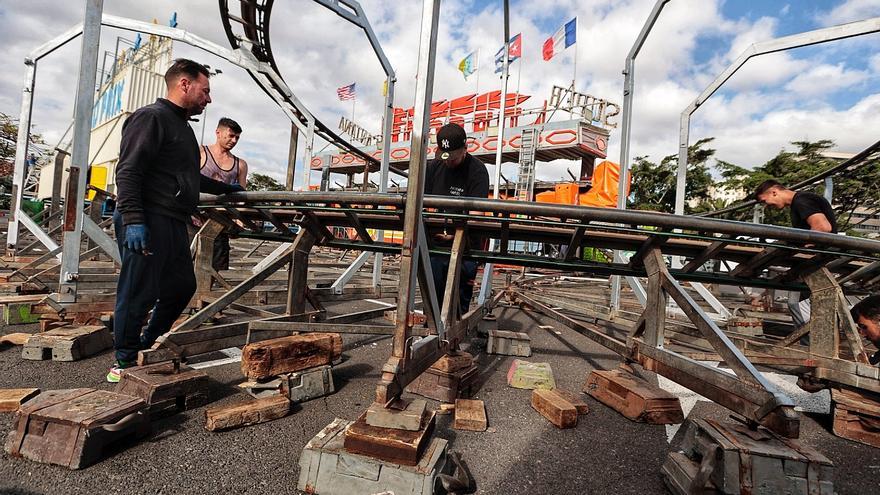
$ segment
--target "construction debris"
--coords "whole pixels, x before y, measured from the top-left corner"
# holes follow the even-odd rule
[[[63,327],[32,335],[24,345],[22,352],[22,359],[33,360],[74,361],[97,354],[113,346],[113,336],[107,327],[102,325],[97,326],[71,327]]]
[[[590,374],[582,390],[597,400],[617,411],[631,420],[653,424],[676,424],[684,421],[684,415],[678,398],[666,391],[622,370],[594,370]]]
[[[37,323],[41,315],[32,313],[32,303],[9,303],[4,306],[3,311],[3,322],[7,325],[15,325]]]
[[[19,410],[20,406],[28,400],[40,393],[39,388],[18,388],[14,389],[0,389],[0,413],[7,412],[15,412]]]
[[[762,427],[752,430],[743,425],[725,424],[711,420],[697,419],[687,423],[681,451],[671,452],[661,470],[665,483],[675,495],[689,495],[697,493],[715,493],[729,495],[737,495],[742,493],[808,495],[834,495],[833,474],[834,468],[832,462],[813,449],[803,445],[796,441],[779,436]]]
[[[427,404],[425,400],[420,399],[409,401],[401,399],[387,407],[381,404],[374,403],[370,405],[366,412],[366,421],[370,426],[382,428],[397,429],[412,431],[418,431],[422,426],[423,419],[425,415]]]
[[[38,462],[61,465],[73,469],[84,468],[102,459],[106,453],[118,445],[146,435],[149,431],[149,421],[145,403],[142,399],[107,391],[83,388],[79,389],[57,390],[44,392],[21,406],[15,417],[13,430],[7,438],[6,451],[10,455],[24,457]]]
[[[527,357],[531,356],[530,338],[526,333],[497,330],[490,330],[487,345],[487,353],[514,356]]]
[[[346,447],[349,442],[348,434],[354,423],[337,418],[312,438],[304,448],[299,459],[299,479],[297,488],[306,493],[318,493],[325,495],[371,494],[389,492],[399,495],[433,495],[438,476],[451,470],[447,458],[447,441],[438,437],[430,438],[417,462],[410,465],[359,454]]]
[[[176,365],[170,362],[130,368],[123,370],[115,392],[141,398],[147,403],[151,415],[167,411],[176,412],[193,409],[207,404],[208,400],[206,392],[208,377],[203,371],[195,370],[184,365]]]
[[[464,359],[454,359],[455,364],[451,361],[444,361],[445,355],[406,387],[406,391],[445,403],[453,403],[458,397],[468,397],[471,392],[471,388],[477,376],[477,368],[471,359],[471,365],[451,372],[442,371],[437,367],[454,367],[464,362]],[[459,354],[471,356],[463,352]]]
[[[869,445],[880,448],[880,402],[867,395],[860,394],[850,390],[836,388],[831,390],[833,419],[833,432],[838,436]]]
[[[432,434],[435,426],[435,415],[434,411],[429,411],[423,416],[421,428],[417,431],[377,427],[369,425],[366,420],[367,412],[363,413],[345,432],[344,447],[349,452],[361,454],[385,461],[408,466],[418,465],[421,454],[431,441]]]
[[[242,349],[241,369],[245,377],[252,380],[263,380],[279,375],[330,364],[341,356],[342,350],[342,339],[339,334],[327,333],[311,333],[278,338],[249,344]]]
[[[542,389],[551,390],[555,388],[555,382],[552,370],[549,363],[534,363],[521,360],[514,360],[507,374],[507,382],[509,386],[522,389]]]
[[[6,345],[24,345],[31,336],[33,334],[23,333],[12,333],[0,336],[0,348]]]
[[[297,372],[287,373],[266,381],[258,381],[252,380],[238,385],[254,398],[262,398],[285,393],[292,403],[300,403],[334,393],[335,389],[331,365],[324,365]]]
[[[554,390],[545,390],[537,389],[532,392],[531,401],[531,406],[558,428],[572,428],[577,425],[578,413],[577,408]]]
[[[210,431],[217,431],[258,424],[281,418],[287,415],[290,410],[290,401],[284,396],[278,395],[276,396],[223,406],[208,408],[205,413],[206,421],[205,428]]]
[[[589,411],[589,407],[587,403],[582,400],[579,396],[568,390],[559,388],[555,388],[553,391],[557,393],[561,397],[572,405],[577,409],[578,415],[586,415]]]
[[[484,402],[480,400],[458,399],[455,401],[454,414],[454,421],[453,428],[457,430],[475,431],[480,432],[485,431],[488,426],[487,416]]]

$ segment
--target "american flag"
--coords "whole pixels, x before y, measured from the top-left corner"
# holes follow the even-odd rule
[[[338,88],[337,90],[337,94],[340,101],[350,100],[356,97],[355,83]]]

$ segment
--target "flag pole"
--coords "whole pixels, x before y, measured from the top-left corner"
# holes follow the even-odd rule
[[[573,73],[571,93],[571,111],[573,117],[574,105],[574,96],[577,70],[578,42],[578,37],[579,25],[578,18],[576,15],[575,20],[575,46],[573,64]]]
[[[477,74],[476,81],[476,95],[474,99],[474,106],[472,118],[472,130],[473,128],[473,123],[475,122],[477,109],[477,101],[480,95],[479,86],[480,88],[480,74],[481,70],[480,61],[480,53],[481,49],[478,47],[477,54],[477,63],[476,70]]]

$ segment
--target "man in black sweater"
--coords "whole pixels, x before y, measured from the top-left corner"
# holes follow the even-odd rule
[[[802,229],[828,233],[837,233],[836,219],[831,205],[825,198],[814,193],[803,191],[794,191],[787,188],[777,181],[771,179],[764,182],[756,189],[754,196],[760,202],[778,209],[790,207],[790,214],[793,227]],[[810,319],[811,308],[809,300],[801,300],[802,294],[793,290],[789,295],[788,306],[796,329],[802,326]]]
[[[436,159],[427,161],[425,194],[486,199],[489,191],[489,181],[488,172],[485,165],[467,152],[467,136],[463,128],[456,124],[447,124],[438,131]],[[459,315],[467,313],[473,295],[474,281],[477,270],[477,262],[466,260],[462,262],[460,277],[459,304]],[[431,262],[435,288],[438,298],[438,303],[442,303],[450,259],[449,256],[431,255]],[[434,246],[450,248],[454,237],[450,229],[429,231],[430,239]],[[469,250],[478,250],[482,248],[483,240],[477,236],[469,236],[467,241]]]
[[[150,347],[160,335],[168,331],[185,308],[197,288],[187,233],[187,223],[197,207],[200,191],[215,194],[222,194],[244,190],[240,186],[224,184],[201,175],[199,171],[199,146],[189,122],[190,117],[200,114],[211,101],[209,75],[206,67],[190,60],[178,59],[165,73],[167,96],[132,113],[123,125],[119,159],[116,169],[117,204],[114,222],[122,263],[118,281],[114,317],[114,344],[117,361],[105,378],[110,382],[119,382],[120,370],[135,365],[139,350]],[[142,328],[147,315],[153,310],[146,328]]]

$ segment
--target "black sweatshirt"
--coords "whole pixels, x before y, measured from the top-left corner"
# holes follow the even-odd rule
[[[185,110],[166,99],[160,98],[155,103],[136,110],[123,124],[119,159],[116,170],[117,206],[125,225],[145,223],[144,212],[157,213],[187,222],[192,214],[196,212],[200,191],[215,194],[225,194],[233,191],[231,186],[201,175],[199,169],[200,151]]]

